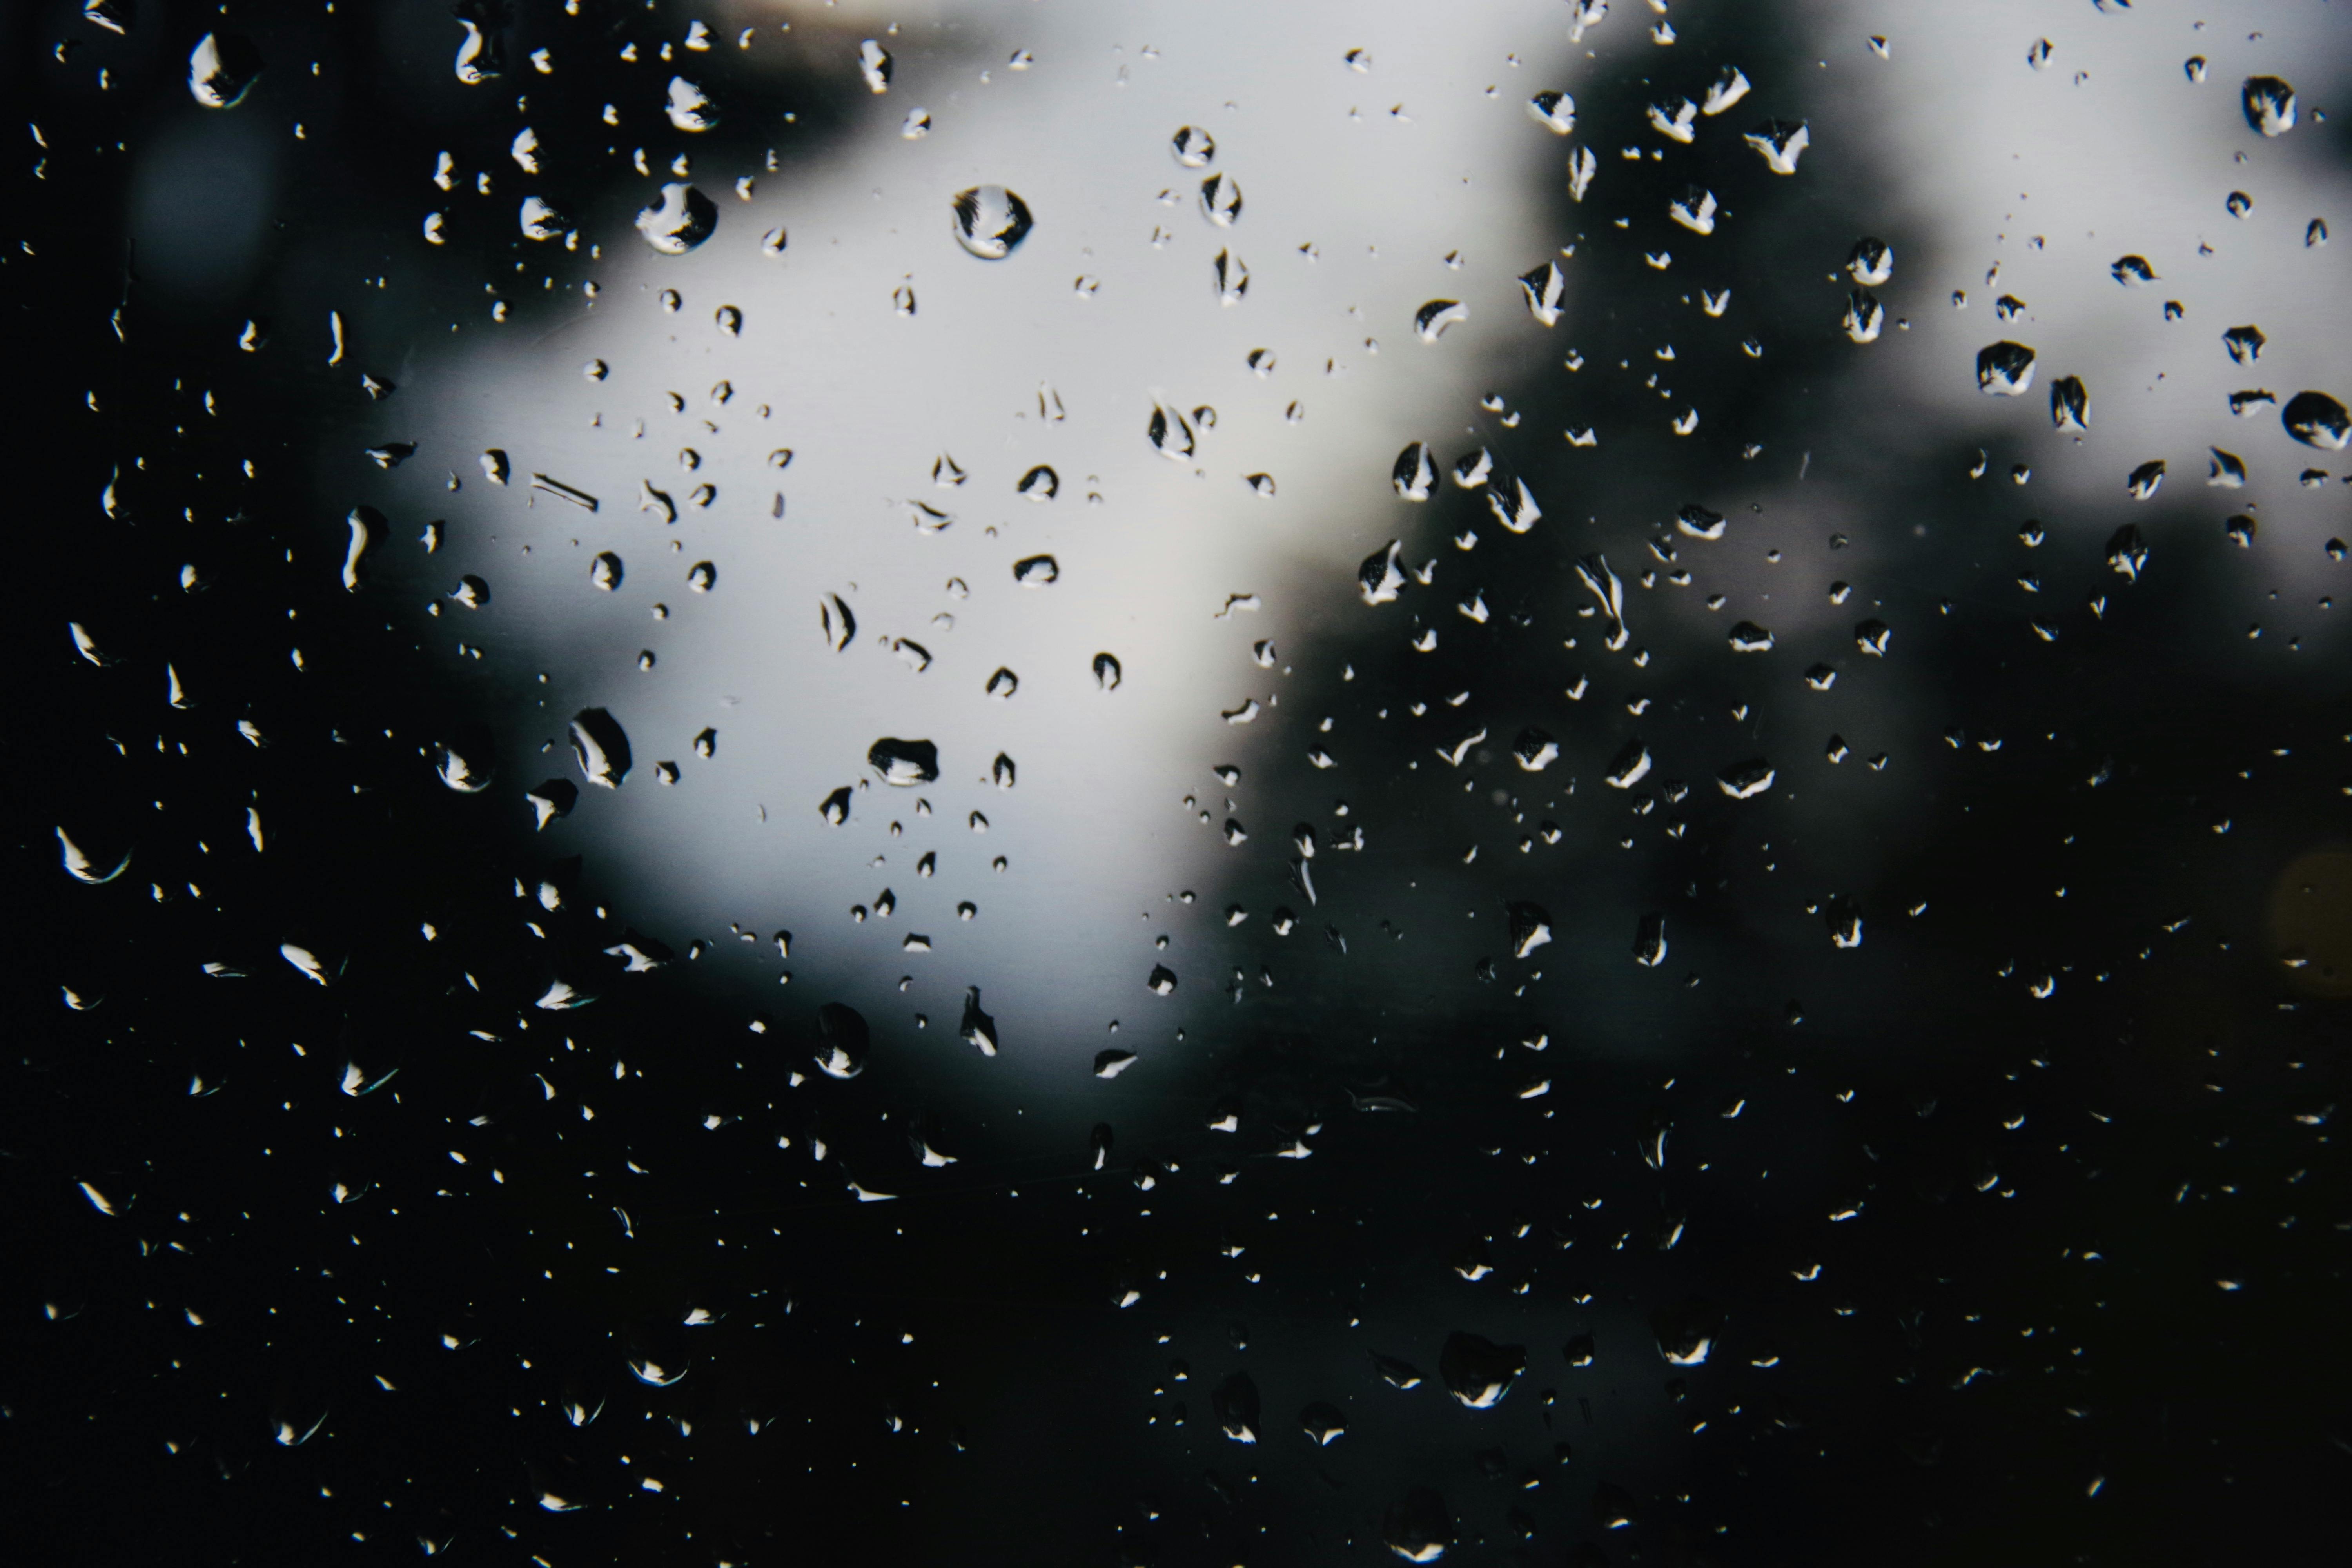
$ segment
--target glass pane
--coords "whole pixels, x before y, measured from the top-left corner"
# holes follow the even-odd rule
[[[17,8],[13,348],[25,578],[45,587],[20,638],[7,1182],[19,1233],[5,1401],[26,1490],[89,1560],[439,1555],[509,1563],[2090,1562],[2296,1553],[2352,1450],[2340,1312],[2347,1177],[2332,1142],[2352,960],[2342,591],[2348,420],[2343,18],[2305,0],[1881,6],[1608,0],[1495,5],[408,0],[194,11],[99,0]]]

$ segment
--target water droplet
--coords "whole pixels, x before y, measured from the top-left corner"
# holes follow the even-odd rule
[[[2225,199],[2225,207],[2231,216],[2242,219],[2252,211],[2253,203],[2251,196],[2242,191],[2231,191]]]
[[[1213,277],[1220,302],[1227,307],[1237,303],[1245,296],[1250,279],[1246,266],[1228,250],[1221,249],[1213,261]]]
[[[1021,559],[1013,564],[1013,571],[1016,583],[1024,586],[1034,587],[1050,584],[1057,581],[1059,574],[1058,563],[1053,555],[1045,554]]]
[[[1336,1406],[1325,1402],[1316,1402],[1304,1407],[1300,1415],[1300,1425],[1308,1440],[1319,1447],[1328,1447],[1347,1432],[1347,1423],[1344,1415]]]
[[[861,73],[870,91],[878,95],[887,91],[893,74],[894,63],[891,56],[877,40],[869,38],[861,42],[858,48],[858,61]]]
[[[1455,300],[1439,299],[1427,301],[1416,311],[1413,323],[1416,333],[1423,342],[1434,343],[1449,327],[1468,318],[1467,307]]]
[[[1024,474],[1017,485],[1018,493],[1033,501],[1041,502],[1053,500],[1057,496],[1060,481],[1055,469],[1046,465],[1037,465]]]
[[[1244,1444],[1255,1444],[1261,1421],[1260,1395],[1254,1382],[1245,1373],[1236,1372],[1223,1381],[1213,1393],[1213,1406],[1221,1428],[1228,1439]]]
[[[61,864],[69,875],[88,885],[101,885],[111,881],[121,875],[131,863],[131,852],[128,848],[110,868],[101,869],[99,861],[84,852],[61,826],[53,829],[60,846]]]
[[[1098,689],[1107,691],[1117,689],[1122,680],[1122,668],[1118,658],[1108,652],[1098,652],[1092,660],[1092,670]]]
[[[2128,493],[2136,500],[2144,500],[2150,499],[2160,488],[2167,472],[2166,463],[2161,458],[2141,463],[2127,475],[2126,486]]]
[[[1885,316],[1883,303],[1869,289],[1857,289],[1850,292],[1848,308],[1843,324],[1851,340],[1859,344],[1866,344],[1876,341],[1883,331]]]
[[[908,787],[934,782],[940,777],[937,747],[929,740],[902,740],[886,736],[873,743],[866,759],[886,784],[897,787]]]
[[[1001,667],[988,679],[984,690],[990,698],[1001,700],[1009,699],[1018,690],[1020,678],[1007,668]]]
[[[1717,782],[1723,794],[1733,799],[1750,799],[1769,790],[1775,779],[1775,771],[1764,759],[1752,759],[1726,768],[1718,774]]]
[[[536,830],[544,830],[552,821],[568,816],[578,800],[578,787],[566,779],[551,778],[527,791],[525,798],[534,811]]]
[[[980,987],[968,987],[959,1029],[960,1036],[987,1057],[995,1057],[1000,1038],[995,1019],[982,1008]]]
[[[2269,340],[2257,325],[2247,324],[2230,328],[2222,335],[2223,343],[2233,363],[2243,364],[2258,362]]]
[[[1662,964],[1668,952],[1664,914],[1659,912],[1644,913],[1639,920],[1633,952],[1637,963],[1645,967],[1655,968]],[[1586,1361],[1578,1361],[1573,1342],[1569,1352],[1571,1365],[1589,1364],[1589,1340]]]
[[[1514,959],[1525,959],[1536,949],[1552,941],[1551,917],[1542,906],[1528,901],[1512,901],[1506,906],[1509,930],[1510,951]]]
[[[999,753],[994,759],[992,765],[992,781],[999,790],[1010,790],[1014,787],[1017,781],[1017,763],[1005,753]]]
[[[1660,134],[1675,142],[1685,144],[1692,142],[1695,137],[1695,123],[1699,112],[1697,105],[1685,98],[1650,105],[1646,111],[1648,121]]]
[[[1453,480],[1459,489],[1473,489],[1485,486],[1495,471],[1496,466],[1491,454],[1486,447],[1480,447],[1457,458],[1451,469]]]
[[[1891,628],[1883,621],[1872,617],[1857,624],[1853,634],[1857,647],[1861,652],[1873,657],[1884,657],[1891,634]]]
[[[2053,382],[2050,395],[2051,413],[2053,426],[2060,429],[2085,430],[2089,422],[2089,403],[2087,390],[2080,377],[2070,375]]]
[[[1570,153],[1568,165],[1569,188],[1572,200],[1580,204],[1597,173],[1598,159],[1590,147],[1579,147]]]
[[[1427,501],[1435,476],[1434,468],[1426,444],[1415,440],[1401,451],[1392,468],[1392,485],[1399,499],[1409,501]]]
[[[451,790],[465,794],[479,793],[493,782],[494,770],[490,763],[487,736],[467,736],[439,743],[435,750],[435,767],[441,781]]]
[[[769,258],[776,258],[784,255],[788,245],[788,236],[785,227],[779,226],[769,230],[762,236],[760,247],[762,257]]]
[[[1576,102],[1571,96],[1560,90],[1547,89],[1535,94],[1528,101],[1528,110],[1532,119],[1558,135],[1565,136],[1572,133],[1575,127]]]
[[[1724,536],[1727,521],[1725,516],[1696,503],[1680,508],[1676,519],[1677,531],[1690,537],[1705,540],[1719,540]]]
[[[739,336],[741,329],[743,318],[741,310],[733,305],[721,305],[714,313],[714,323],[721,331],[730,336]]]
[[[347,517],[349,534],[346,555],[341,568],[341,583],[347,591],[356,591],[364,580],[363,564],[366,555],[388,535],[389,524],[381,513],[369,507],[353,508]]]
[[[1165,996],[1171,994],[1180,984],[1174,972],[1164,965],[1155,965],[1147,980],[1147,988],[1159,995]]]
[[[1725,65],[1707,89],[1701,105],[1701,112],[1707,117],[1718,116],[1733,107],[1748,94],[1751,85],[1741,70],[1732,65]]]
[[[851,814],[853,792],[849,786],[841,786],[827,795],[820,805],[821,815],[828,824],[838,826],[847,823]]]
[[[584,708],[574,716],[569,727],[569,739],[580,770],[591,783],[611,789],[618,789],[631,768],[631,752],[627,737],[619,723],[603,708]]]
[[[1172,136],[1170,143],[1171,154],[1181,166],[1193,169],[1204,167],[1213,162],[1215,154],[1215,144],[1212,134],[1198,127],[1188,125],[1180,128]]]
[[[1884,286],[1891,278],[1894,262],[1892,248],[1882,239],[1866,237],[1856,241],[1849,255],[1845,268],[1857,282],[1867,287]]]
[[[692,184],[677,182],[663,184],[660,203],[640,210],[635,226],[653,247],[665,255],[681,255],[703,243],[715,229],[719,216],[716,205]]]
[[[1391,541],[1384,547],[1365,557],[1358,569],[1357,577],[1362,598],[1366,604],[1374,605],[1394,602],[1407,581],[1399,564],[1401,542]]]
[[[856,621],[850,608],[838,595],[827,594],[820,600],[820,619],[821,628],[828,643],[836,653],[845,650],[854,639],[856,632]]]
[[[2248,124],[2266,138],[2275,138],[2286,134],[2296,123],[2297,110],[2295,94],[2291,85],[2278,77],[2256,76],[2246,79],[2242,86],[2242,107]]]
[[[1774,646],[1774,637],[1771,631],[1750,621],[1743,620],[1734,625],[1729,633],[1729,646],[1734,652],[1746,654],[1769,651]]]
[[[901,124],[899,133],[902,139],[909,141],[920,140],[929,134],[932,123],[931,117],[927,109],[918,107],[908,110]]]
[[[2140,531],[2135,525],[2126,524],[2116,530],[2108,542],[2105,560],[2112,570],[2134,582],[2147,565],[2149,553]]]
[[[196,101],[206,107],[226,110],[239,104],[264,68],[258,48],[245,35],[208,33],[197,43],[189,58],[188,86]]]
[[[1603,774],[1604,782],[1612,787],[1622,790],[1631,789],[1650,773],[1653,763],[1652,754],[1639,737],[1629,740],[1617,754]]]
[[[957,241],[970,255],[992,261],[1007,258],[1022,244],[1034,225],[1030,210],[1019,195],[998,184],[971,187],[958,194],[952,200],[952,227]]]
[[[2352,420],[2344,403],[2325,392],[2307,390],[2294,395],[2282,409],[2281,417],[2284,427],[2296,441],[2323,450],[2344,450],[2352,441]]]
[[[1238,219],[1243,208],[1243,196],[1237,183],[1228,174],[1221,173],[1204,178],[1200,188],[1200,201],[1202,214],[1219,226],[1230,226]]]
[[[815,1064],[827,1077],[845,1080],[856,1078],[865,1069],[870,1052],[870,1031],[866,1020],[854,1008],[840,1003],[826,1003],[818,1009],[819,1039],[813,1054]]]
[[[2033,375],[2036,351],[2025,345],[2004,340],[1984,347],[1977,357],[1977,378],[1980,390],[1990,395],[2019,395],[2030,388]]]
[[[715,129],[719,121],[719,106],[702,88],[682,77],[674,76],[668,83],[666,113],[670,123],[679,132],[692,133],[705,132]]]
[[[2185,76],[2192,84],[2202,84],[2207,78],[2208,61],[2204,56],[2192,56],[2185,60],[2183,67]]]
[[[1526,1366],[1524,1346],[1496,1344],[1473,1333],[1456,1332],[1449,1336],[1440,1354],[1440,1374],[1449,1392],[1463,1406],[1474,1409],[1489,1409],[1499,1403]]]
[[[1189,460],[1197,448],[1197,437],[1190,421],[1181,412],[1156,403],[1147,427],[1147,436],[1151,444],[1162,456],[1180,462]]]
[[[1744,142],[1763,157],[1769,170],[1777,174],[1794,175],[1799,160],[1809,145],[1809,129],[1807,123],[1771,120],[1744,136]]]
[[[1545,327],[1555,326],[1561,313],[1560,304],[1565,289],[1565,274],[1555,262],[1548,260],[1517,279],[1531,315]]]
[[[1540,772],[1559,756],[1559,748],[1553,737],[1540,728],[1529,726],[1522,730],[1512,744],[1512,753],[1520,769],[1530,773]]]
[[[525,198],[520,205],[519,218],[520,231],[527,239],[541,241],[561,238],[570,221],[563,214],[541,197],[535,195]]]
[[[1440,1493],[1426,1486],[1412,1489],[1402,1500],[1390,1506],[1382,1517],[1382,1541],[1394,1555],[1411,1563],[1430,1563],[1442,1559],[1456,1540],[1453,1520]]]

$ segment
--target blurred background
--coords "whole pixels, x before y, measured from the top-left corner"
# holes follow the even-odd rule
[[[176,13],[103,0],[5,12],[26,137],[9,174],[23,563],[10,877],[7,1409],[17,1527],[109,1562],[174,1539],[225,1559],[466,1552],[501,1562],[1571,1562],[2324,1560],[2311,1502],[2352,1458],[2336,1344],[2352,1194],[2331,1141],[2352,972],[2352,738],[2334,599],[2346,569],[2347,143],[2331,113],[2352,47],[2332,5],[2001,4],[1965,8],[1513,1],[1443,17],[1402,5],[382,4]]]

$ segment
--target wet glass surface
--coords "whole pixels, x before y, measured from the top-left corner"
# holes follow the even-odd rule
[[[2319,1506],[2352,1462],[2341,1341],[2352,1187],[2333,1141],[2352,973],[2352,727],[2342,611],[2352,387],[2345,19],[2331,4],[1536,4],[427,3],[184,10],[97,0],[10,8],[8,79],[22,110],[5,252],[17,551],[5,1153],[10,1250],[0,1405],[20,1512],[79,1559],[726,1563],[1923,1562],[2326,1561]]]

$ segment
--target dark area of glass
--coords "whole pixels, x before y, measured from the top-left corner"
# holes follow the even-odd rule
[[[2345,278],[2326,236],[2352,150],[2327,108],[2352,59],[2335,6],[1991,6],[1528,5],[1458,24],[1501,40],[1476,79],[1388,87],[1447,18],[1426,9],[1268,18],[1247,7],[879,7],[352,4],[193,11],[107,0],[7,9],[6,79],[29,127],[4,176],[18,609],[11,639],[0,1386],[9,1534],[48,1560],[1105,1563],[2334,1561],[2325,1500],[2352,1467],[2343,1312],[2352,1185],[2334,1142],[2352,975],[2352,749],[2343,637]],[[2122,80],[2110,123],[2199,156],[2147,193],[2146,240],[2114,232],[2137,191],[1957,242],[1937,214],[2029,140],[2037,180],[2129,157],[1921,87],[1912,113],[1853,83],[1918,58],[1906,26],[2056,93]],[[924,165],[919,270],[876,274],[852,326],[761,338],[837,233],[791,205],[877,146],[954,147],[961,113],[1032,143],[1025,173]],[[1163,65],[1199,107],[1154,124],[1126,250],[1164,224],[1190,293],[1154,294],[1074,207],[1129,132],[1110,109],[983,110],[970,80],[1083,70],[1140,98]],[[1517,257],[1382,161],[1276,167],[1359,108],[1365,135],[1446,135],[1536,243]],[[1052,266],[1092,312],[1141,312],[1224,356],[1214,388],[1167,387],[1097,317],[1026,315],[1009,291]],[[884,340],[919,329],[992,435],[942,438]],[[1323,282],[1392,232],[1433,252],[1381,315]],[[693,466],[614,468],[584,431],[703,416]],[[1138,605],[1115,647],[1016,645],[1112,579]],[[1171,611],[1187,541],[1236,559],[1233,604]],[[1256,468],[1231,457],[1290,404],[1324,456]],[[822,449],[798,432],[859,397],[908,411]],[[746,734],[776,793],[707,805]],[[1285,216],[1283,182],[1326,191],[1322,236]],[[1540,139],[1540,184],[1472,162]],[[2130,401],[2162,371],[2195,405]],[[1448,131],[1440,87],[1492,118]],[[966,624],[929,631],[892,584]],[[1728,64],[1749,90],[1701,114]],[[778,269],[741,274],[775,225]]]

